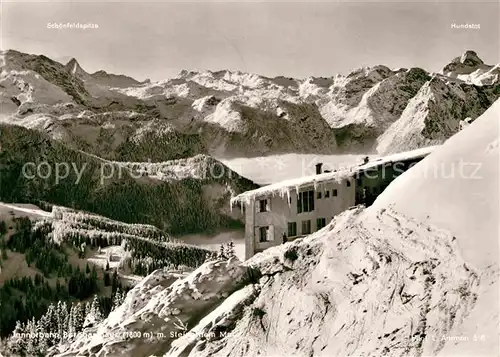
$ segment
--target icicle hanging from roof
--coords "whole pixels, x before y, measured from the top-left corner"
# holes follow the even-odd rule
[[[375,161],[371,161],[363,165],[343,168],[332,172],[316,175],[292,179],[262,187],[255,190],[244,192],[230,199],[232,206],[237,202],[248,205],[258,197],[273,196],[287,197],[290,205],[290,192],[294,187],[297,194],[302,187],[313,185],[315,190],[319,188],[324,189],[326,183],[333,181],[340,183],[344,180],[354,176],[355,173],[375,167],[379,166],[385,163],[403,160],[410,158],[424,157],[435,149],[438,146],[434,146],[403,153],[399,153],[381,158]]]

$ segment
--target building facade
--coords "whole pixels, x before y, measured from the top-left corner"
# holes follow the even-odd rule
[[[272,246],[283,243],[283,236],[289,241],[309,234],[322,228],[332,220],[334,216],[355,204],[355,195],[354,180],[350,179],[339,183],[333,181],[325,183],[320,189],[312,185],[303,187],[298,191],[293,190],[285,197],[269,195],[260,197],[246,206],[245,223],[245,253],[246,259]]]
[[[246,259],[261,251],[273,246],[305,236],[319,230],[324,227],[332,220],[334,216],[358,204],[371,205],[376,198],[394,179],[420,161],[436,147],[430,147],[379,159],[372,162],[365,162],[360,166],[337,172],[321,172],[321,164],[317,165],[316,175],[265,186],[255,190],[246,192],[232,199],[231,206],[236,202],[244,205],[245,215],[245,255]]]

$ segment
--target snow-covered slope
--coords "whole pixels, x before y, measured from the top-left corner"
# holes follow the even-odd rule
[[[34,205],[26,204],[18,204],[6,203],[0,202],[0,220],[5,220],[13,216],[25,216],[29,217],[38,218],[50,217],[51,213],[43,210],[38,207]]]
[[[203,265],[185,278],[177,272],[171,272],[159,270],[154,272],[137,285],[128,293],[123,305],[114,311],[110,315],[104,322],[94,329],[83,334],[70,346],[61,346],[60,351],[62,356],[72,356],[80,350],[83,354],[87,349],[107,355],[120,355],[124,353],[131,356],[148,356],[168,349],[172,341],[185,334],[197,324],[202,316],[208,313],[246,281],[245,269],[241,267],[238,258],[233,258],[228,261],[212,261]],[[61,351],[69,347],[68,351]]]
[[[498,184],[499,178],[498,127],[500,101],[485,114],[392,183],[369,209],[358,207],[342,213],[323,229],[307,237],[269,249],[240,264],[236,261],[206,263],[195,272],[172,283],[170,278],[161,279],[168,287],[149,287],[152,297],[124,314],[114,314],[99,326],[93,342],[80,338],[71,346],[64,346],[66,357],[90,350],[100,356],[118,356],[124,353],[135,356],[163,355],[168,356],[339,356],[496,356],[499,350],[498,269]],[[449,176],[447,171],[438,171],[437,176],[424,176],[437,167],[448,169],[466,162],[463,176]],[[116,338],[116,332],[151,332],[151,340]],[[214,300],[214,296],[232,294],[225,300]],[[214,276],[211,285],[205,280],[206,276]],[[472,173],[479,175],[480,179],[471,178]],[[114,337],[102,339],[107,333]]]
[[[373,209],[380,209],[391,205],[398,211],[412,216],[422,221],[426,221],[452,231],[456,236],[464,257],[479,268],[498,262],[488,257],[498,258],[498,251],[490,249],[498,246],[498,234],[499,201],[493,198],[499,197],[499,157],[498,153],[499,137],[500,101],[498,101],[470,126],[452,137],[438,150],[433,153],[421,164],[390,185],[373,205]]]
[[[397,152],[440,143],[459,131],[461,119],[478,117],[498,96],[500,84],[480,87],[457,82],[436,74],[422,86],[416,95],[411,99],[399,118],[394,122],[388,128],[378,139],[377,152],[382,153]]]
[[[120,144],[128,139],[129,128],[149,127],[149,120],[159,121],[162,127],[169,127],[177,137],[189,136],[197,140],[180,141],[181,149],[190,155],[207,154],[228,158],[294,153],[335,154],[367,154],[376,151],[382,154],[418,148],[430,144],[439,144],[459,130],[459,122],[469,117],[473,120],[488,108],[500,94],[499,67],[484,64],[475,52],[468,51],[448,64],[440,74],[432,74],[420,68],[394,69],[381,65],[359,68],[349,74],[301,79],[281,76],[272,78],[239,71],[182,71],[174,78],[152,83],[148,81],[140,82],[124,75],[116,75],[101,71],[91,74],[85,71],[74,58],[64,65],[45,57],[10,50],[2,52],[0,84],[5,88],[1,96],[3,120],[49,132],[56,138],[74,146],[84,143],[99,156],[115,159],[115,147],[102,147],[107,142]],[[103,115],[107,115],[105,130],[96,140],[96,128],[101,128]],[[51,125],[39,125],[41,116],[50,119]],[[155,142],[163,141],[161,132],[158,138],[150,138]],[[179,154],[174,159],[185,157]],[[143,159],[131,158],[135,162]],[[94,126],[90,132],[85,129]]]
[[[499,287],[498,283],[499,265],[499,239],[500,235],[499,216],[499,187],[500,177],[499,136],[500,102],[499,100],[468,128],[449,139],[443,147],[393,183],[374,203],[372,210],[388,207],[451,232],[456,248],[460,255],[474,271],[478,272],[480,281],[476,306],[460,325],[455,325],[450,335],[469,337],[446,345],[441,354],[449,356],[487,356],[497,354],[499,347]]]

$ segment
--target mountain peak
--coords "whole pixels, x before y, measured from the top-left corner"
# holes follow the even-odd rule
[[[93,75],[98,76],[106,76],[109,74],[104,70],[99,70],[95,72],[91,75],[95,76]]]
[[[464,52],[460,58],[460,63],[470,66],[474,66],[484,64],[484,63],[479,57],[476,52],[471,50],[466,50],[468,51]]]
[[[480,58],[475,51],[467,50],[459,57],[454,58],[452,61],[443,68],[442,73],[448,76],[455,77],[462,74],[469,74],[480,68],[485,66],[484,62]]]
[[[75,64],[78,64],[78,62],[75,58],[71,58],[67,63],[66,66],[71,66]]]
[[[85,75],[87,74],[82,68],[78,62],[75,58],[71,58],[71,59],[65,66],[68,71],[74,75]]]

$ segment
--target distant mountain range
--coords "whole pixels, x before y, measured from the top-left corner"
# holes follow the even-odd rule
[[[122,161],[158,161],[183,158],[202,153],[222,158],[258,156],[281,153],[373,153],[386,154],[441,143],[459,130],[459,121],[479,117],[500,95],[500,65],[485,65],[475,52],[468,51],[445,65],[441,73],[431,73],[421,68],[391,69],[382,65],[360,68],[346,75],[299,79],[283,77],[272,78],[236,71],[181,71],[176,78],[152,83],[148,80],[140,82],[130,77],[99,71],[89,75],[74,58],[64,65],[41,55],[34,55],[8,50],[1,53],[0,100],[2,107],[1,120],[46,132],[76,149],[91,153],[106,159]]]

